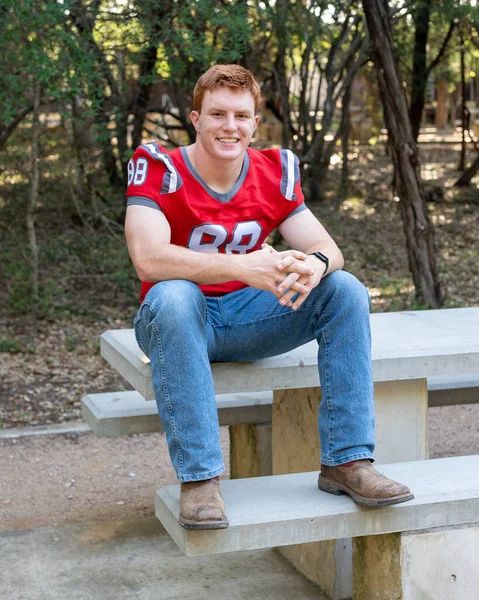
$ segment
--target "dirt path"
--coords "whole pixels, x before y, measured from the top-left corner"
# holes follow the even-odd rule
[[[23,529],[71,523],[82,523],[98,521],[129,520],[154,516],[154,492],[159,486],[176,483],[176,476],[169,462],[165,435],[160,433],[136,435],[126,438],[98,438],[92,433],[82,435],[49,436],[38,438],[24,438],[14,441],[0,441],[0,530]],[[228,458],[228,428],[222,428],[221,437],[224,457]]]
[[[164,434],[146,434],[114,439],[98,438],[90,433],[78,436],[52,436],[0,442],[0,530],[24,529],[56,525],[102,521],[132,520],[154,516],[154,494],[156,487],[176,483],[176,477],[169,462]],[[465,405],[430,409],[429,443],[431,458],[479,453],[479,405]],[[228,452],[229,454],[228,428],[222,428],[221,437],[226,466],[225,477],[229,476]]]

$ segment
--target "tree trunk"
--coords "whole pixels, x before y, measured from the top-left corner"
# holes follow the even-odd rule
[[[436,57],[428,66],[426,66],[428,39],[431,6],[432,0],[422,0],[414,16],[415,30],[415,42],[413,66],[410,115],[414,138],[417,142],[424,108],[427,83],[431,71],[438,66],[445,56],[445,52],[450,41],[456,25],[454,19],[450,23],[449,28]]]
[[[466,103],[466,88],[465,65],[465,48],[463,32],[461,28],[460,33],[460,46],[461,68],[461,124],[462,130],[461,149],[458,170],[464,171],[466,163],[466,132],[467,126]]]
[[[450,125],[455,133],[456,127],[457,106],[458,94],[457,85],[453,91],[450,95],[449,117]]]
[[[352,85],[352,81],[345,91],[342,103],[342,153],[341,186],[343,190],[347,189],[349,181],[349,164],[348,160],[349,144],[349,140],[351,127],[350,108]]]
[[[33,107],[32,130],[31,163],[31,174],[30,193],[26,209],[26,224],[30,254],[31,272],[31,280],[33,300],[33,314],[36,314],[39,295],[39,275],[38,271],[39,261],[38,244],[37,244],[34,215],[38,199],[39,192],[40,170],[39,143],[40,128],[39,115],[41,86],[39,80],[34,80],[33,87]]]
[[[112,187],[124,187],[122,175],[118,169],[114,152],[109,127],[110,117],[102,108],[100,113],[97,117],[96,122],[98,129],[98,140],[102,148],[102,153],[105,170],[108,176],[109,182]]]
[[[273,67],[274,76],[280,99],[281,107],[282,129],[282,146],[285,148],[289,148],[291,144],[291,134],[292,128],[290,107],[289,98],[289,89],[285,65],[285,57],[284,55],[278,56]]]
[[[179,114],[177,118],[181,124],[184,128],[189,138],[190,143],[194,143],[196,139],[196,131],[191,123],[187,109],[186,101],[184,92],[180,85],[174,80],[173,83],[173,88],[175,99],[175,104],[178,108]]]
[[[410,115],[413,137],[417,141],[419,133],[425,101],[427,78],[426,53],[428,38],[430,15],[430,0],[422,0],[414,17],[415,29],[415,42],[413,64]]]
[[[388,134],[391,154],[395,169],[395,188],[400,200],[399,205],[405,233],[409,264],[419,301],[434,309],[441,306],[442,300],[436,265],[433,228],[428,217],[423,186],[420,176],[419,161],[416,145],[412,132],[405,93],[395,55],[388,6],[386,0],[362,0],[371,40],[371,49],[384,110],[384,116]]]
[[[289,4],[289,0],[280,0],[278,3],[277,13],[278,25],[277,29],[278,49],[277,56],[273,66],[273,70],[282,108],[282,118],[283,122],[282,135],[282,147],[289,148],[291,144],[292,132],[291,112],[289,98],[289,85],[287,77],[285,61],[288,48],[287,28],[286,27]]]
[[[96,121],[105,169],[112,187],[126,187],[127,177],[126,170],[128,161],[126,157],[127,143],[127,130],[128,114],[122,86],[118,83],[105,53],[95,40],[94,31],[96,15],[92,16],[95,11],[89,13],[85,4],[79,0],[70,5],[70,16],[73,23],[81,35],[88,50],[96,59],[98,71],[103,75],[105,86],[102,90],[97,84],[96,91],[99,107]],[[109,127],[112,107],[116,113],[115,125],[119,159],[122,168],[118,169],[112,138],[112,132]],[[107,97],[107,85],[110,89],[110,93]]]
[[[148,108],[149,95],[153,84],[151,77],[155,66],[157,55],[157,43],[147,49],[140,64],[140,75],[137,86],[134,93],[134,98],[132,107],[133,119],[132,146],[134,149],[141,145],[143,128],[144,123]]]
[[[337,141],[341,139],[345,124],[343,118],[339,127],[331,141],[325,139],[332,127],[336,107],[339,101],[343,102],[346,93],[359,69],[363,65],[365,53],[369,46],[368,36],[364,35],[359,14],[348,13],[342,24],[341,30],[332,42],[324,72],[326,87],[326,96],[323,106],[323,113],[321,121],[321,129],[317,132],[314,124],[312,131],[314,136],[308,151],[302,156],[302,163],[311,165],[307,172],[309,195],[310,202],[322,201],[323,197],[326,178],[332,154],[336,147]],[[354,31],[352,39],[348,39],[351,31]]]
[[[448,103],[448,99],[447,82],[443,79],[439,79],[437,87],[437,103],[435,117],[435,125],[438,129],[442,129],[446,127],[449,109]]]
[[[94,137],[92,133],[92,119],[86,116],[85,111],[77,95],[73,95],[71,100],[72,130],[72,144],[76,152],[78,164],[78,170],[76,196],[86,203],[92,200],[94,192],[94,187],[91,176],[89,172],[89,163],[91,159],[92,152],[92,148],[94,144]]]
[[[133,149],[137,148],[142,142],[142,134],[145,120],[148,110],[148,103],[151,89],[153,85],[158,50],[162,37],[162,28],[165,20],[171,12],[172,8],[170,1],[162,0],[164,1],[155,4],[150,14],[151,30],[148,30],[148,38],[149,44],[143,52],[139,68],[139,77],[138,84],[134,92],[134,96],[132,104],[133,121],[132,144]]]
[[[466,169],[459,179],[455,182],[454,187],[460,187],[464,186],[469,185],[472,179],[479,171],[479,155],[471,165],[468,169]]]

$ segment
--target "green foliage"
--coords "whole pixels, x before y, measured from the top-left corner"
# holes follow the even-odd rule
[[[446,37],[450,24],[454,21],[456,30],[449,43],[442,62],[436,68],[437,75],[449,82],[453,83],[457,82],[459,65],[457,30],[459,26],[473,26],[479,22],[479,5],[473,4],[467,0],[436,0],[428,3],[430,10],[429,32],[427,50],[427,65],[431,64],[437,56]],[[425,5],[425,0],[416,0],[415,2],[402,4],[402,9],[396,14],[393,22],[394,26],[394,40],[397,54],[399,58],[401,70],[406,80],[409,89],[411,84],[410,79],[412,72],[414,53],[415,20],[420,10]]]
[[[27,313],[31,307],[33,300],[33,293],[31,287],[31,265],[25,258],[20,257],[12,252],[6,251],[3,257],[3,271],[5,279],[8,283],[8,303],[13,311],[21,313]]]
[[[139,282],[130,261],[123,235],[109,235],[105,229],[93,232],[81,228],[72,230],[60,235],[49,236],[46,231],[46,225],[43,221],[42,229],[43,235],[40,241],[41,275],[40,295],[38,299],[33,298],[30,284],[31,268],[27,260],[19,258],[18,252],[3,250],[1,254],[3,278],[7,283],[7,288],[2,293],[4,305],[14,314],[29,314],[35,304],[37,315],[41,318],[62,314],[84,314],[95,312],[95,305],[112,303],[123,305],[127,308],[137,305],[139,290]]]
[[[8,339],[1,339],[0,342],[0,352],[9,353],[16,353],[21,352],[20,346],[16,340]]]
[[[8,298],[8,305],[11,311],[20,314],[29,314],[35,306],[37,315],[41,317],[50,313],[54,306],[54,300],[57,288],[57,282],[51,277],[46,278],[41,282],[38,299],[34,297],[31,284],[32,269],[31,264],[27,258],[11,251],[6,250],[2,255],[3,267],[3,276],[7,282]]]
[[[177,107],[184,105],[184,112],[174,124],[186,127],[192,89],[199,75],[214,63],[240,62],[253,70],[278,108],[280,97],[278,82],[283,74],[295,135],[291,134],[290,145],[303,157],[310,149],[314,138],[338,132],[340,93],[327,100],[333,108],[330,122],[325,121],[327,102],[323,92],[316,111],[311,111],[315,84],[336,69],[332,82],[341,84],[354,37],[353,19],[361,16],[361,3],[342,0],[332,3],[322,0],[252,0],[160,0],[3,0],[0,9],[0,55],[6,59],[0,72],[0,135],[18,117],[19,121],[2,154],[0,174],[0,225],[15,240],[3,253],[0,268],[7,284],[2,292],[13,312],[28,313],[35,302],[41,315],[87,310],[71,293],[77,287],[89,302],[95,303],[95,289],[107,301],[120,297],[126,305],[136,303],[137,283],[123,240],[117,235],[121,230],[125,166],[132,154],[133,84],[163,84]],[[58,113],[59,123],[53,124],[42,117],[40,199],[35,216],[41,225],[40,246],[40,298],[34,299],[31,292],[31,265],[24,249],[25,232],[23,222],[31,174],[31,119],[21,112],[32,104],[33,81],[41,82],[44,111]],[[471,25],[471,33],[478,39],[477,8],[464,0],[439,0],[432,3],[428,63],[437,55],[451,18]],[[413,41],[413,17],[422,2],[390,4],[395,13],[395,34],[402,70],[407,75],[412,67]],[[457,80],[457,38],[439,74],[451,81]],[[360,18],[356,28],[362,39],[366,32]],[[477,69],[477,58],[469,59],[468,70]],[[468,57],[477,52],[468,38]],[[152,68],[147,68],[146,56],[153,53]],[[108,151],[114,164],[107,168]],[[381,257],[371,255],[370,260],[377,263]]]
[[[68,335],[65,340],[65,345],[68,352],[72,352],[76,349],[77,345],[77,341],[74,336]]]

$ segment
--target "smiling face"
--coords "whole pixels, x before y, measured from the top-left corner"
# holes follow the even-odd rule
[[[220,87],[212,91],[206,91],[204,95],[200,113],[193,111],[190,117],[197,132],[196,147],[195,152],[206,153],[211,160],[218,160],[241,161],[255,131],[259,118],[255,113],[255,108],[253,96],[248,90],[237,90],[226,87]]]

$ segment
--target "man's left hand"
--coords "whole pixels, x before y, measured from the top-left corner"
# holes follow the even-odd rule
[[[309,256],[305,261],[298,261],[292,256],[288,256],[278,266],[286,275],[285,279],[278,285],[278,291],[284,294],[279,301],[281,305],[288,306],[294,310],[298,309],[308,296],[311,290],[315,288],[319,283],[326,270],[326,265],[313,256]],[[306,292],[298,294],[297,291],[290,289],[292,284],[297,282],[307,288]],[[273,253],[277,251],[267,244],[263,244],[263,248],[267,247]],[[293,303],[292,298],[297,295]]]

